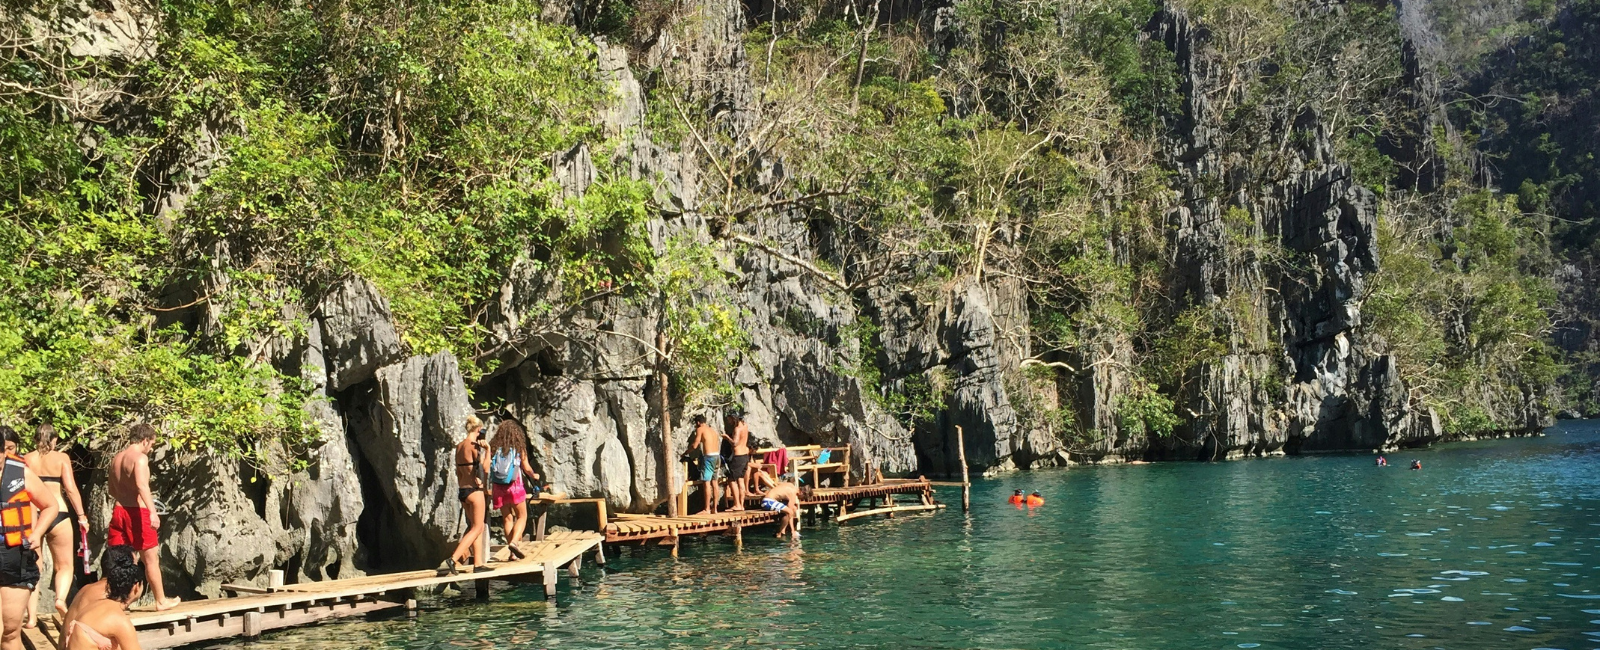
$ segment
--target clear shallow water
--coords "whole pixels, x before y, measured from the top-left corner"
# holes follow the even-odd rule
[[[809,528],[799,545],[748,533],[742,555],[725,540],[688,541],[676,562],[663,549],[616,556],[605,570],[587,566],[581,588],[562,584],[557,608],[545,605],[538,586],[498,590],[489,605],[454,599],[411,620],[339,623],[274,634],[252,644],[257,650],[480,647],[511,648],[1263,648],[1600,648],[1600,425],[1565,422],[1545,438],[1458,444],[1392,455],[1389,468],[1375,468],[1367,455],[1087,468],[1019,473],[975,484],[971,516],[959,513],[959,491],[941,489],[941,500],[957,505],[953,512]],[[1029,513],[1003,503],[1014,488],[1041,491],[1050,501]],[[1413,457],[1425,463],[1420,473],[1405,469]]]

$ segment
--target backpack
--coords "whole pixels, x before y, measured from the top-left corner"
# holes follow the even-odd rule
[[[491,460],[490,474],[492,482],[499,485],[511,485],[519,475],[520,465],[520,458],[517,451],[509,449],[496,450]]]

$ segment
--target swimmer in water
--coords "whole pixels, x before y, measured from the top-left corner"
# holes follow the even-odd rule
[[[1376,466],[1384,467],[1388,465],[1387,459],[1383,456],[1379,455],[1376,460]]]
[[[1011,505],[1020,506],[1024,505],[1025,499],[1022,489],[1016,489],[1008,501]]]
[[[1410,469],[1413,470],[1418,470],[1422,469],[1422,465],[1420,460],[1413,460]]]
[[[1027,498],[1026,503],[1027,507],[1035,507],[1044,505],[1044,499],[1040,493],[1034,490]]]

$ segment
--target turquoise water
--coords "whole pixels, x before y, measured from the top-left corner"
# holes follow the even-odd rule
[[[500,648],[1367,648],[1600,648],[1600,442],[1600,426],[1566,422],[1544,438],[1459,444],[1391,455],[1392,467],[1378,469],[1366,455],[1086,468],[1019,473],[975,484],[971,515],[959,512],[959,490],[941,490],[941,498],[958,508],[936,514],[808,528],[799,544],[748,534],[744,552],[735,554],[726,540],[690,541],[676,562],[663,550],[619,554],[605,570],[586,567],[581,588],[562,585],[557,607],[546,606],[537,587],[499,590],[489,605],[464,599],[442,602],[417,618],[333,624],[272,635],[252,645],[266,649],[495,647]],[[1013,488],[1041,491],[1050,500],[1044,508],[1021,512],[1003,502]],[[1414,457],[1425,464],[1420,473],[1404,467]]]

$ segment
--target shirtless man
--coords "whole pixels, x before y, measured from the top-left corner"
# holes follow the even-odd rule
[[[717,473],[720,468],[721,435],[707,425],[705,415],[695,415],[696,430],[693,437],[692,447],[698,448],[702,455],[700,481],[704,484],[705,498],[705,508],[701,514],[715,514],[717,503],[720,497],[718,486]]]
[[[733,445],[733,454],[726,465],[732,504],[728,511],[744,511],[750,468],[749,430],[740,414],[732,416],[735,423],[733,436],[721,435]]]
[[[134,558],[134,549],[126,546],[112,546],[107,549],[102,562],[102,569],[106,577],[100,581],[84,587],[74,599],[62,623],[62,629],[66,631],[67,643],[64,650],[140,650],[137,634],[125,610],[141,596],[143,591],[143,571]]]
[[[764,493],[761,505],[764,510],[783,513],[784,517],[782,524],[775,537],[781,538],[786,530],[790,532],[793,539],[799,539],[800,535],[795,525],[801,500],[809,489],[803,493],[799,487],[792,483],[780,481]]]
[[[129,546],[140,554],[147,582],[155,598],[157,611],[164,611],[178,604],[180,599],[166,597],[163,589],[162,576],[159,564],[160,550],[157,532],[160,526],[160,518],[154,507],[155,502],[149,487],[150,472],[148,456],[156,444],[156,430],[148,424],[140,423],[131,428],[132,443],[113,458],[109,469],[108,490],[115,503],[106,541],[109,546]]]

